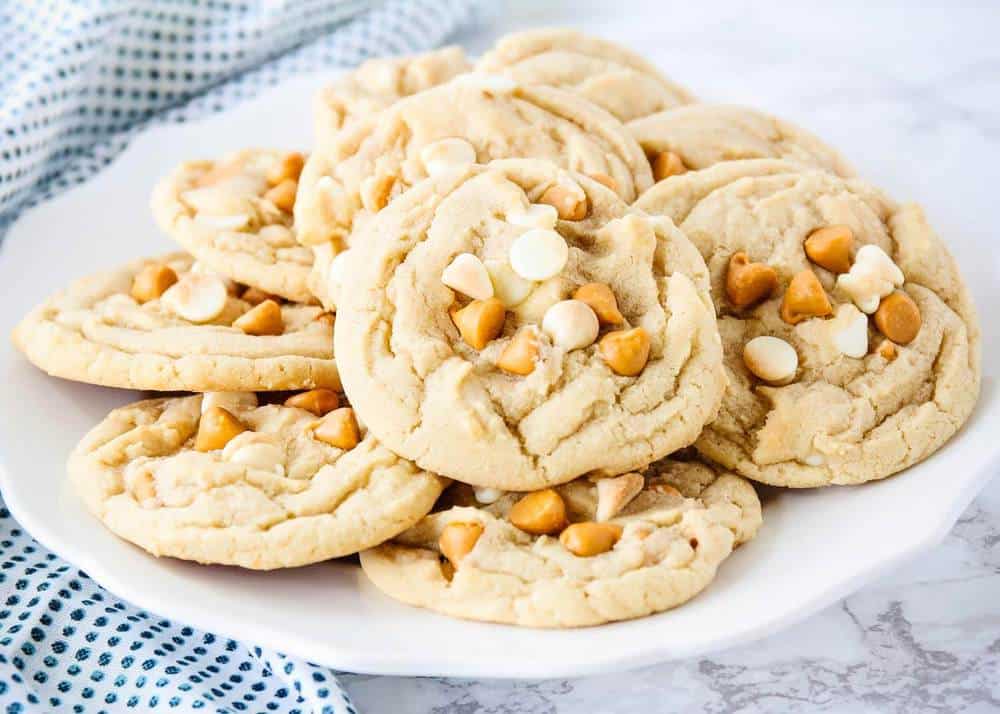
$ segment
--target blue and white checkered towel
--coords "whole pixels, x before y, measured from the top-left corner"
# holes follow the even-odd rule
[[[116,156],[139,130],[153,122],[181,122],[231,106],[290,76],[327,67],[355,65],[369,56],[417,52],[440,44],[462,23],[472,19],[474,0],[0,0],[0,236],[20,211],[93,174]],[[5,712],[65,712],[165,711],[354,713],[332,671],[245,643],[228,640],[156,617],[124,603],[37,543],[19,527],[0,502],[0,708]]]

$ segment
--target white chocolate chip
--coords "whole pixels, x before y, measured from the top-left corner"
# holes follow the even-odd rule
[[[283,476],[285,472],[284,462],[285,455],[282,449],[269,435],[250,431],[246,431],[236,436],[227,443],[222,452],[222,458],[229,462],[268,472]]]
[[[862,358],[868,353],[868,317],[852,304],[846,303],[838,307],[835,318],[830,321],[830,326],[832,341],[837,350],[847,356],[854,358]]]
[[[510,247],[509,260],[512,268],[522,278],[535,281],[544,281],[560,273],[565,266],[568,259],[569,251],[567,243],[560,234],[553,230],[545,229],[531,229],[519,236]]]
[[[476,159],[476,150],[467,140],[459,138],[446,138],[429,144],[423,147],[420,152],[420,157],[426,172],[430,176],[434,176],[457,166],[475,163]]]
[[[616,515],[637,496],[644,486],[645,480],[640,474],[632,472],[613,478],[607,478],[601,479],[596,482],[598,501],[596,512],[596,520],[600,522],[609,520]]]
[[[232,413],[245,409],[255,407],[259,404],[256,394],[252,392],[209,392],[202,395],[201,412],[203,414],[213,407],[221,407]]]
[[[838,276],[837,286],[849,295],[857,306],[865,313],[872,314],[877,310],[880,300],[893,292],[895,288],[901,286],[905,279],[901,270],[881,248],[873,244],[863,245],[858,251],[849,272]]]
[[[163,293],[160,299],[161,303],[175,314],[191,322],[200,323],[208,322],[219,316],[225,307],[228,296],[227,286],[224,281],[214,274],[189,272]]]
[[[479,503],[488,505],[493,503],[503,496],[505,492],[499,489],[484,487],[474,489],[475,500]]]
[[[561,301],[553,305],[546,311],[542,323],[542,329],[552,340],[555,345],[567,351],[583,348],[589,346],[596,340],[599,330],[599,321],[592,308],[584,302],[570,299]]]
[[[755,375],[765,381],[777,384],[793,379],[798,367],[798,357],[794,348],[785,340],[771,336],[760,336],[751,340],[744,346],[743,359],[748,369]]]
[[[470,253],[461,253],[455,257],[443,271],[441,276],[441,280],[443,284],[467,296],[477,300],[488,300],[494,296],[494,287],[487,269],[478,257]]]
[[[809,466],[818,467],[825,465],[825,459],[823,455],[817,452],[812,452],[803,459],[803,463]]]
[[[558,217],[558,213],[555,207],[547,204],[530,204],[527,208],[522,211],[512,212],[505,217],[506,222],[520,227],[533,228],[554,229],[557,223]]]
[[[350,251],[348,248],[333,257],[329,264],[328,277],[328,286],[331,296],[335,297],[346,275],[346,267]]]
[[[494,295],[509,308],[520,304],[530,295],[535,286],[534,282],[523,278],[516,274],[507,261],[503,260],[486,260],[485,266],[492,282]]]

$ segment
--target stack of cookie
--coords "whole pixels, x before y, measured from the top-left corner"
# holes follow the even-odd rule
[[[642,616],[678,606],[705,588],[733,549],[753,538],[763,519],[753,481],[787,487],[857,484],[890,476],[927,457],[960,429],[979,395],[979,333],[974,309],[954,262],[918,207],[899,204],[857,178],[842,157],[811,134],[757,110],[701,103],[629,50],[573,32],[545,30],[508,36],[473,66],[456,47],[417,57],[371,61],[318,93],[312,153],[249,149],[225,158],[184,163],[155,188],[152,206],[157,223],[187,251],[138,262],[80,281],[31,312],[14,333],[28,359],[55,376],[109,386],[196,394],[149,399],[114,411],[85,437],[69,460],[69,474],[89,508],[113,532],[154,554],[261,569],[297,566],[358,553],[365,574],[388,596],[453,616],[531,626],[582,626]]]

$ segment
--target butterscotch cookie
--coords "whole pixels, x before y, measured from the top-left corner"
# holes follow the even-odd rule
[[[530,494],[506,494],[489,505],[456,506],[431,514],[390,542],[360,554],[363,571],[382,592],[403,602],[457,617],[537,627],[579,627],[644,616],[676,607],[698,594],[713,580],[718,568],[736,546],[754,537],[762,521],[760,501],[749,482],[732,474],[718,475],[703,464],[665,460],[652,466],[644,475],[635,472],[594,482],[584,479]]]
[[[656,181],[692,169],[703,169],[724,161],[759,159],[779,159],[807,168],[823,169],[844,177],[853,177],[854,170],[838,152],[807,131],[789,122],[751,108],[716,104],[691,104],[637,119],[626,126],[643,148],[650,160]]]
[[[114,410],[82,440],[70,458],[68,468],[73,484],[90,511],[118,536],[155,555],[258,569],[293,567],[347,555],[382,542],[417,522],[433,505],[446,481],[414,466],[380,446],[332,391],[319,390],[294,396],[289,407],[276,404],[259,406],[254,393],[220,393],[143,401]]]
[[[476,485],[523,491],[563,482],[592,471],[619,473],[642,466],[691,443],[716,411],[725,383],[705,268],[697,252],[671,222],[634,212],[602,183],[542,161],[511,160],[444,171],[410,189],[364,225],[346,259],[335,338],[342,379],[361,416],[386,446],[429,470]]]
[[[344,129],[329,147],[312,152],[301,177],[295,215],[298,240],[307,245],[328,246],[316,256],[316,271],[330,275],[330,263],[337,253],[352,244],[354,227],[417,181],[454,166],[512,157],[545,158],[561,166],[598,177],[629,203],[653,182],[650,166],[641,149],[622,124],[585,99],[567,91],[544,86],[521,86],[503,77],[469,73],[447,83],[399,101],[378,114]]]
[[[13,331],[14,342],[35,365],[54,376],[112,387],[174,391],[266,391],[340,386],[332,349],[333,316],[314,306],[286,304],[199,268],[188,255],[178,254],[134,261],[120,268],[80,279],[32,310]]]
[[[371,116],[400,99],[441,84],[468,70],[472,67],[459,46],[449,46],[440,49],[412,56],[370,59],[318,92],[314,102],[315,136],[317,146],[325,146],[340,129],[354,121]]]
[[[476,71],[500,74],[522,84],[543,84],[568,89],[583,96],[625,122],[696,101],[687,90],[665,77],[656,67],[635,53],[614,43],[567,29],[540,29],[506,35],[476,65]]]
[[[917,205],[898,205],[881,192],[857,180],[845,180],[823,171],[800,171],[793,165],[770,161],[729,162],[661,181],[636,204],[639,209],[671,216],[701,252],[709,266],[730,383],[719,416],[695,443],[699,451],[722,465],[759,482],[798,487],[859,483],[887,477],[931,455],[961,427],[976,403],[980,379],[980,331],[971,298],[951,256]]]
[[[304,160],[303,154],[265,150],[244,150],[219,161],[209,160],[185,162],[156,186],[151,202],[153,215],[160,228],[178,242],[200,262],[215,271],[239,282],[292,301],[307,303],[315,300],[307,284],[313,260],[312,251],[295,240],[292,214],[298,179]]]

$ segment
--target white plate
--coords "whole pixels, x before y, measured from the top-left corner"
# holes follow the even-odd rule
[[[41,543],[78,566],[112,592],[154,613],[344,670],[368,673],[484,677],[566,677],[626,668],[713,651],[758,638],[793,623],[861,587],[891,567],[940,541],[1000,463],[1000,398],[996,392],[998,322],[986,312],[984,344],[986,378],[981,402],[969,425],[944,450],[902,476],[862,487],[793,492],[765,490],[765,524],[757,539],[736,552],[707,592],[675,611],[636,621],[572,631],[540,631],[454,620],[394,603],[377,592],[353,564],[331,563],[283,572],[257,573],[153,558],[112,536],[86,513],[64,480],[64,461],[75,442],[113,407],[135,400],[140,395],[52,379],[33,368],[4,340],[0,368],[7,391],[2,407],[0,488],[13,514]],[[157,128],[139,137],[119,159],[88,183],[25,215],[9,233],[0,261],[4,301],[2,328],[6,333],[29,308],[74,277],[173,247],[155,231],[146,203],[154,181],[181,159],[212,156],[247,146],[285,147],[288,137],[309,137],[309,95],[320,79],[311,77],[293,81],[243,106],[194,124]],[[979,306],[1000,305],[996,268],[988,263],[966,271]]]

